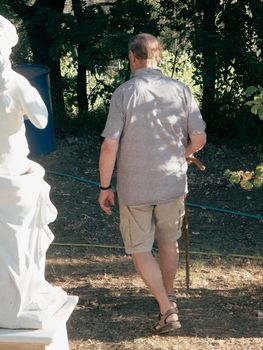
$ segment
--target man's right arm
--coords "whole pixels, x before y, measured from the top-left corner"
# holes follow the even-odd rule
[[[100,157],[99,161],[100,181],[100,186],[105,189],[100,190],[99,200],[98,200],[102,210],[107,214],[110,215],[112,212],[111,208],[114,204],[114,194],[110,187],[111,183],[111,180],[114,168],[118,149],[119,141],[113,139],[105,138],[105,139],[101,147]]]

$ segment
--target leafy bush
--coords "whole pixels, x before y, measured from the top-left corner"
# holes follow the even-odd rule
[[[259,86],[257,87],[253,86],[249,86],[246,90],[245,93],[246,97],[248,97],[253,98],[253,99],[246,102],[246,106],[247,105],[251,107],[251,113],[258,116],[262,121],[263,119],[263,88]]]
[[[256,167],[255,171],[242,171],[244,170],[236,171],[231,171],[227,169],[224,174],[229,180],[230,184],[240,184],[241,187],[247,190],[253,189],[254,187],[259,188],[263,185],[263,162]],[[263,121],[263,89],[259,86],[257,87],[253,86],[249,86],[245,92],[246,97],[253,98],[245,103],[245,104],[251,107],[251,113],[257,115]]]
[[[236,171],[231,171],[228,169],[225,171],[224,176],[226,176],[231,184],[235,185],[238,184],[244,189],[247,190],[251,190],[255,187],[258,188],[262,187],[263,183],[263,162],[256,167],[255,171],[242,171],[244,170]]]

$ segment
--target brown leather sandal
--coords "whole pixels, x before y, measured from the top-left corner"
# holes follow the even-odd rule
[[[174,331],[180,329],[181,327],[179,320],[175,321],[167,321],[167,318],[173,314],[177,314],[176,308],[169,308],[164,314],[160,314],[159,319],[159,321],[154,325],[154,329],[157,334],[161,334]]]

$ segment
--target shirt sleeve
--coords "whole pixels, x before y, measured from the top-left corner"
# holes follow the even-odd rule
[[[193,134],[194,135],[203,134],[201,133],[205,132],[206,124],[203,119],[199,108],[196,101],[193,96],[189,88],[187,86],[187,92],[186,90],[187,97],[188,117],[188,131],[189,135]]]
[[[124,122],[125,114],[123,110],[123,105],[122,90],[119,88],[114,91],[114,92],[111,98],[110,106],[108,115],[105,127],[101,135],[101,136],[105,138],[109,138],[119,140],[121,136],[124,125]]]

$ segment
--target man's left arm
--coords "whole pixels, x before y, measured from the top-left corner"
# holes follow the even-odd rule
[[[185,156],[186,158],[190,157],[194,157],[194,153],[198,152],[199,151],[205,146],[207,139],[206,133],[203,131],[202,133],[198,134],[190,134],[189,136],[190,140],[187,145],[185,149]]]
[[[104,142],[102,143],[99,162],[100,182],[100,188],[101,188],[98,200],[101,208],[106,214],[111,215],[112,211],[111,207],[114,206],[114,193],[111,188],[111,181],[116,159],[119,143],[119,141],[115,139],[105,138]]]
[[[188,126],[187,124],[188,129],[189,141],[185,149],[185,158],[194,157],[194,153],[195,153],[201,150],[205,145],[207,141],[207,137],[205,132],[206,124],[203,119],[198,106],[188,86],[185,91],[187,96],[188,116]]]

